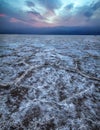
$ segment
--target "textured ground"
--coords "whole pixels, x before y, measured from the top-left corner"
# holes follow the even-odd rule
[[[0,130],[100,130],[100,92],[100,36],[42,36],[34,35],[36,36],[28,35],[0,35]]]

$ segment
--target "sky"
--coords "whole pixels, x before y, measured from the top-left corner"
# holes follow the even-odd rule
[[[0,33],[22,33],[51,34],[71,34],[76,33],[87,33],[87,34],[92,32],[93,33],[99,34],[100,32],[100,1],[98,0],[0,0]]]

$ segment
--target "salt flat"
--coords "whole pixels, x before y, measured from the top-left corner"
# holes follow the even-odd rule
[[[100,98],[100,41],[100,36],[84,36],[76,35],[78,36],[42,35],[0,35],[0,130],[63,130],[99,130],[100,126],[100,116],[99,112]]]

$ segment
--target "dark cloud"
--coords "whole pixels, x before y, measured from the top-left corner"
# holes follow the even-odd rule
[[[93,14],[94,12],[90,6],[81,6],[83,7],[79,7],[78,6],[76,15],[80,15],[82,18],[84,16],[90,18]]]
[[[0,13],[1,13],[9,15],[13,15],[14,13],[13,14],[14,10],[13,12],[12,9],[9,4],[4,1],[3,0],[0,4]]]
[[[27,6],[30,7],[34,7],[35,5],[33,2],[29,1],[25,1]]]
[[[100,9],[100,1],[98,1],[98,2],[94,4],[91,8],[95,11],[95,10]]]
[[[40,16],[40,13],[35,11],[29,11],[26,13],[28,13],[32,14],[36,16]]]
[[[34,17],[35,20],[35,16],[36,17],[40,19],[45,19],[40,13],[34,10],[30,11],[27,11],[28,14],[32,14]]]
[[[82,14],[87,17],[89,18],[93,16],[95,11],[99,9],[100,11],[100,2],[96,2],[95,4],[93,3],[92,5],[88,6],[86,5],[82,7],[78,8],[78,12],[76,13]]]
[[[23,12],[18,10],[13,7],[8,3],[4,1],[1,3],[0,4],[0,13],[6,14],[7,16],[12,17],[16,17],[20,19],[24,18],[22,17],[23,15]],[[21,12],[21,13],[20,14],[20,12]],[[22,14],[22,15],[21,15],[21,14]]]
[[[65,5],[65,9],[69,10],[73,8],[74,4],[72,3],[70,4],[66,6]]]
[[[46,7],[48,10],[52,10],[60,8],[62,4],[60,0],[38,0],[38,1],[41,5]]]
[[[27,20],[26,17],[25,11],[24,13],[20,8],[20,10],[15,8],[8,3],[4,1],[3,0],[0,4],[0,14],[4,14],[8,16],[10,19],[11,17],[14,18],[18,19],[24,22],[28,22],[28,18]]]
[[[93,13],[92,11],[86,11],[85,13],[84,11],[84,16],[89,17],[90,17],[94,14]]]
[[[10,22],[10,17],[4,17],[0,18],[0,25],[3,25],[1,26],[0,27],[0,33],[9,33],[11,32],[16,33],[20,31],[18,30],[22,31],[21,30],[26,28],[26,25],[22,23],[18,24],[20,23],[16,23]]]
[[[3,17],[1,18],[0,16],[0,25],[2,25],[1,28],[2,28],[4,24],[5,26],[8,25],[4,23],[7,23],[9,21],[9,17]]]

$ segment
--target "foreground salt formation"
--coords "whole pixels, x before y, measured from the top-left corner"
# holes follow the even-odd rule
[[[38,130],[99,130],[100,126],[100,117],[99,112],[100,94],[99,95],[100,88],[100,52],[99,54],[100,46],[100,38],[97,36],[37,36],[25,35],[21,36],[17,35],[0,35],[0,72],[1,72],[0,77],[0,124],[1,130]]]

